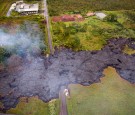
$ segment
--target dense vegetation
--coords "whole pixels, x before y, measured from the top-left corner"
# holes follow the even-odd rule
[[[100,83],[93,84],[90,86],[86,87],[79,85],[70,85],[70,90],[71,98],[66,100],[68,101],[68,114],[71,115],[125,115],[129,114],[130,115],[134,115],[135,113],[135,108],[134,110],[135,104],[135,99],[134,101],[135,95],[135,91],[134,84],[128,83],[130,82],[126,81],[119,76],[114,68],[108,67],[104,72],[105,77],[102,78]]]
[[[6,16],[7,13],[12,3],[16,1],[17,0],[0,0],[0,18],[2,16]]]
[[[65,0],[67,1],[63,0],[48,0],[49,8],[50,15],[58,15],[69,12],[77,12],[79,11],[83,13],[83,12],[87,12],[89,10],[97,11],[102,10],[128,10],[135,9],[135,1],[133,0]]]
[[[123,37],[126,38],[135,38],[135,15],[134,16],[135,12],[133,11],[106,11],[107,17],[103,20],[98,19],[96,16],[90,17],[80,22],[65,22],[53,23],[52,26],[53,40],[54,46],[65,46],[69,48],[71,48],[75,50],[100,50],[106,42],[108,39],[113,38]]]

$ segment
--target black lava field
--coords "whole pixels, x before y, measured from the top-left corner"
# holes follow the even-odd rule
[[[130,39],[118,38],[120,39],[112,39],[108,41],[107,45],[106,45],[99,51],[83,51],[75,52],[69,49],[63,48],[59,49],[55,49],[55,54],[48,57],[43,56],[40,54],[31,55],[27,54],[26,56],[22,57],[18,55],[12,55],[7,61],[6,67],[0,70],[0,100],[3,104],[5,108],[3,109],[1,108],[2,111],[12,108],[10,107],[15,107],[18,102],[19,98],[23,96],[39,96],[39,98],[46,102],[47,102],[52,99],[57,98],[58,98],[59,92],[61,86],[68,86],[68,84],[81,84],[87,86],[91,84],[96,82],[100,82],[100,78],[104,76],[102,73],[104,69],[108,67],[109,66],[114,67],[122,78],[127,80],[132,83],[135,83],[135,55],[130,55],[123,53],[123,49],[125,45],[127,45],[133,49],[135,49],[135,47],[134,40]]]

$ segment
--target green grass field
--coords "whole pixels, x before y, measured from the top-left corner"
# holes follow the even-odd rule
[[[121,37],[126,38],[135,38],[135,21],[134,16],[135,18],[135,12],[133,11],[103,11],[108,15],[112,14],[117,16],[117,21],[115,22],[109,22],[105,20],[101,20],[96,17],[97,16],[90,17],[80,22],[66,22],[52,23],[53,42],[54,46],[63,46],[74,49],[75,50],[100,50],[104,45],[108,39]]]
[[[38,97],[32,97],[27,99],[26,97],[22,97],[21,99],[20,97],[20,100],[17,106],[15,107],[17,108],[12,108],[6,112],[10,114],[25,115],[58,115],[59,111],[59,101],[57,100],[53,100],[48,103],[43,102],[42,100],[38,99]]]
[[[93,84],[90,86],[86,87],[79,85],[70,85],[69,87],[71,91],[71,98],[66,100],[68,101],[68,107],[69,115],[134,115],[135,113],[135,85],[131,84],[127,81],[123,79],[119,76],[114,68],[108,67],[110,68],[108,68],[104,70],[105,77],[102,78],[100,83]]]

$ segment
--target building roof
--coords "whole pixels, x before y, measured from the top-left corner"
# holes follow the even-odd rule
[[[61,21],[61,16],[54,16],[53,18],[52,16],[52,21],[55,22],[61,22],[62,20]]]
[[[104,19],[107,15],[104,13],[100,12],[96,12],[95,15],[101,19]]]
[[[71,21],[75,21],[75,18],[73,16],[69,15],[66,15],[62,16],[62,21],[66,21],[64,22]]]
[[[16,11],[21,12],[27,12],[38,11],[39,9],[39,4],[38,3],[36,4],[28,4],[22,3],[17,5],[16,6]]]
[[[74,15],[76,18],[81,19],[83,18],[81,14],[78,14]]]
[[[89,12],[85,15],[90,16],[94,16],[96,14],[92,12]]]

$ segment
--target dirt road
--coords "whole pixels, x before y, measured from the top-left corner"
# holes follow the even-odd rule
[[[44,0],[44,8],[45,8],[44,12],[44,16],[46,19],[47,27],[48,39],[48,43],[51,55],[52,54],[54,53],[52,43],[52,38],[50,28],[49,15],[48,13],[47,2],[48,1]]]
[[[64,88],[61,88],[61,90],[59,94],[60,104],[60,115],[68,115],[67,106],[66,101],[66,97],[64,93]]]

